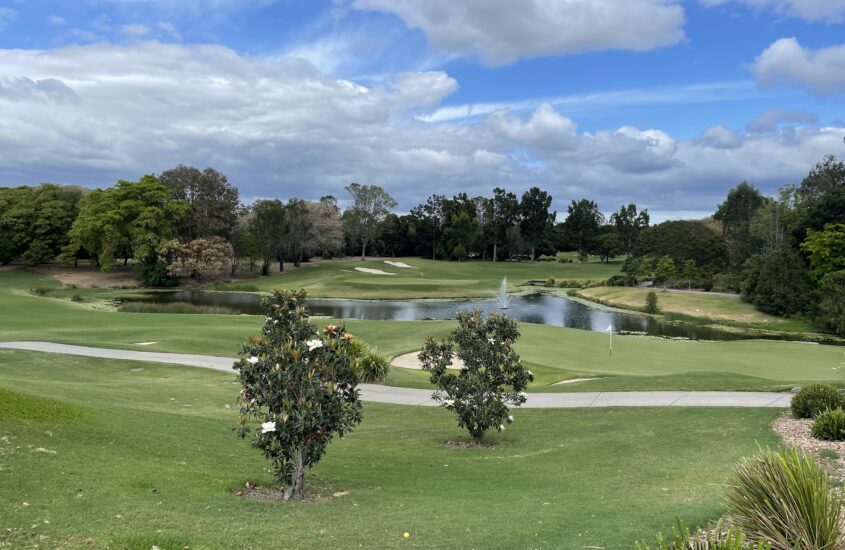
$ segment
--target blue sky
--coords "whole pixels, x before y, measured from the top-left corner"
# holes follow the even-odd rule
[[[770,193],[783,184],[796,182],[825,154],[845,155],[845,0],[463,0],[242,0],[0,0],[0,146],[0,186],[55,181],[101,186],[182,163],[217,167],[242,189],[243,198],[338,195],[351,180],[384,185],[407,211],[430,192],[487,194],[496,184],[520,191],[533,184],[550,189],[558,209],[583,196],[596,199],[606,212],[629,200],[648,207],[659,219],[708,215],[730,187],[746,178]]]

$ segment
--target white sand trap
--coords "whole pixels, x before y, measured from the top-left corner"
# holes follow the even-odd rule
[[[553,385],[558,385],[569,384],[588,381],[595,380],[603,379],[605,377],[591,377],[587,378],[574,378],[558,382]]]
[[[360,267],[356,267],[355,270],[364,273],[376,275],[395,275],[395,273],[387,272],[377,269],[366,268]]]
[[[419,352],[414,352],[402,355],[395,358],[392,363],[392,366],[410,369],[421,370],[421,365],[418,356]],[[453,358],[450,368],[457,369],[463,368],[463,361],[458,358]]]
[[[384,263],[392,266],[398,268],[411,268],[414,267],[403,262],[389,261],[385,261]]]
[[[149,342],[142,342],[136,343],[133,345],[146,346],[153,345],[159,343],[158,341],[153,341]]]

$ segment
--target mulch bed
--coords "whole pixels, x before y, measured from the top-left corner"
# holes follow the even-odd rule
[[[471,449],[492,448],[496,446],[491,443],[477,443],[473,441],[448,441],[444,444],[446,448],[455,449]]]
[[[811,434],[812,419],[800,419],[793,416],[791,412],[786,412],[775,419],[772,425],[773,430],[779,435],[787,446],[794,447],[808,454],[812,455],[816,462],[824,466],[835,481],[842,482],[845,478],[845,441],[826,441],[815,439]],[[822,451],[832,451],[837,454],[837,458],[825,458],[821,456]],[[834,488],[838,494],[843,494],[843,488],[838,482]]]
[[[247,500],[260,501],[273,501],[284,502],[284,487],[271,486],[269,487],[259,486],[248,482],[243,489],[236,492],[235,495]],[[348,495],[349,491],[342,491],[324,495],[318,491],[309,491],[307,483],[303,501],[289,501],[292,502],[307,502],[328,501]]]

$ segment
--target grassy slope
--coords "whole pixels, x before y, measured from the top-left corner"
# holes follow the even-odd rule
[[[758,310],[754,306],[743,301],[736,297],[702,293],[666,292],[657,289],[658,305],[661,312],[708,319],[721,322],[726,321],[734,323],[747,324],[774,330],[792,330],[809,331],[813,328],[806,322],[791,320],[769,315]],[[580,296],[606,305],[642,311],[645,306],[646,296],[651,289],[624,287],[596,287],[577,291]]]
[[[306,548],[395,547],[442,548],[591,547],[628,548],[633,540],[670,527],[677,516],[694,525],[721,515],[722,483],[734,463],[761,445],[776,444],[768,425],[776,410],[636,409],[517,411],[515,424],[504,433],[491,436],[495,449],[451,450],[443,442],[464,437],[444,410],[365,404],[365,424],[344,439],[334,442],[322,462],[306,479],[324,495],[348,490],[346,496],[303,504],[247,502],[231,494],[249,480],[270,483],[267,464],[248,443],[234,438],[235,412],[229,407],[237,391],[233,376],[206,370],[147,364],[142,372],[130,372],[139,364],[0,350],[0,546],[168,548]],[[411,532],[410,540],[402,542],[403,531]]]
[[[557,279],[606,279],[618,273],[621,264],[617,261],[606,264],[596,262],[563,264],[555,262],[451,262],[424,260],[416,258],[398,258],[394,260],[412,265],[412,269],[391,267],[382,260],[348,260],[327,262],[314,266],[248,281],[264,291],[269,291],[275,288],[306,288],[311,296],[330,298],[389,299],[491,297],[499,287],[503,277],[507,277],[511,290],[529,280],[544,280],[550,277]],[[355,271],[356,266],[390,272],[396,275],[374,275]]]
[[[634,337],[614,337],[614,356],[608,358],[606,334],[523,323],[520,328],[523,335],[517,349],[539,378],[531,390],[556,391],[591,391],[621,389],[784,389],[803,381],[840,381],[842,374],[834,371],[843,361],[843,348],[766,341],[708,342],[672,341]],[[35,340],[158,351],[188,352],[233,356],[243,339],[260,332],[261,318],[253,316],[209,315],[141,314],[96,311],[84,304],[33,295],[26,289],[50,284],[53,280],[19,271],[0,271],[0,340]],[[403,322],[347,321],[351,331],[391,356],[419,349],[428,335],[443,336],[454,324],[446,321]],[[420,372],[395,372],[390,383],[420,387],[427,387],[426,376]],[[585,375],[614,376],[608,379],[561,386],[550,386],[558,380]],[[132,344],[151,341],[159,344],[140,347]]]

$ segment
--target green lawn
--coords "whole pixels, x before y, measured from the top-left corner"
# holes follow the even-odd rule
[[[306,477],[311,487],[327,498],[315,502],[290,504],[246,501],[233,494],[247,481],[270,484],[266,461],[246,442],[235,438],[233,400],[238,388],[232,375],[200,369],[0,350],[0,547],[175,548],[394,548],[631,548],[634,540],[670,528],[677,516],[694,526],[722,515],[723,481],[739,458],[776,442],[768,426],[778,411],[735,409],[607,409],[515,411],[516,422],[505,432],[491,435],[494,449],[459,450],[443,447],[446,441],[464,438],[450,414],[440,409],[365,404],[363,424],[349,436],[332,444],[322,462]]]
[[[270,291],[275,288],[305,288],[313,297],[372,299],[402,299],[490,297],[498,290],[503,277],[507,277],[511,291],[530,280],[563,279],[604,280],[618,273],[622,262],[599,263],[515,262],[452,262],[425,260],[417,258],[399,258],[390,261],[404,262],[413,268],[394,268],[381,260],[352,260],[332,261],[248,281],[264,291]],[[381,270],[395,275],[377,275],[355,271],[357,267]]]
[[[718,322],[727,322],[733,324],[750,325],[760,328],[776,330],[809,332],[815,330],[808,321],[786,319],[761,312],[752,305],[742,301],[738,296],[729,296],[694,292],[690,293],[654,289],[658,298],[658,306],[661,313],[712,320]],[[644,311],[647,294],[653,289],[625,287],[595,287],[577,291],[578,296],[606,305],[628,309]]]
[[[523,323],[517,349],[538,377],[531,391],[598,391],[646,389],[777,390],[812,381],[842,382],[844,374],[837,370],[845,359],[845,348],[769,341],[704,342],[674,341],[628,336],[614,336],[614,356],[608,357],[607,334]],[[187,352],[233,356],[246,337],[260,333],[262,318],[254,316],[214,315],[140,314],[99,311],[84,303],[34,295],[27,289],[56,283],[51,279],[16,270],[0,272],[0,341],[21,340],[41,340],[65,343],[156,351]],[[420,349],[427,335],[442,336],[455,325],[447,321],[394,322],[373,321],[347,321],[352,332],[391,356]],[[422,372],[403,372],[395,368],[389,383],[427,388],[427,377]],[[606,379],[559,386],[553,385],[557,381],[580,376],[602,376]],[[141,342],[159,342],[149,346],[137,346]]]

